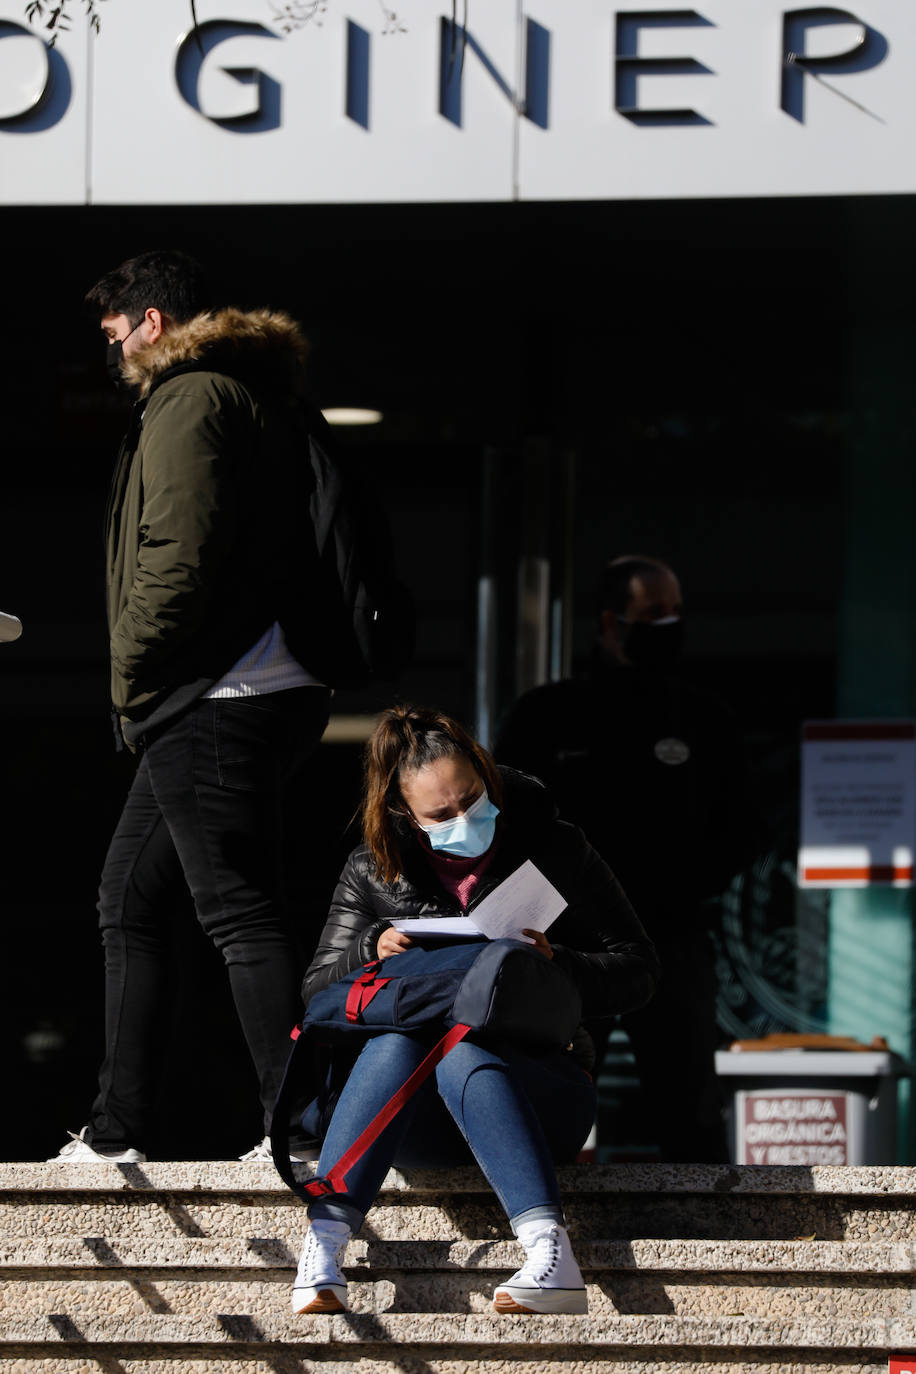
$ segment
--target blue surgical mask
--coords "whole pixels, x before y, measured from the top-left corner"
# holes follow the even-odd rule
[[[495,832],[495,822],[500,810],[490,801],[485,787],[482,793],[461,815],[429,825],[420,827],[427,835],[432,848],[457,857],[480,857],[491,847]]]

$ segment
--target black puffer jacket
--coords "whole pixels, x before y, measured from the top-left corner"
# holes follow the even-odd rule
[[[500,769],[505,791],[498,830],[499,846],[474,893],[469,910],[529,858],[570,903],[547,932],[557,964],[573,979],[581,995],[585,1020],[605,1018],[639,1007],[651,998],[659,972],[655,951],[615,877],[579,829],[559,820],[550,794],[538,780],[504,767]],[[376,875],[368,848],[359,846],[350,855],[334,893],[328,918],[302,988],[306,1004],[315,993],[376,956],[378,936],[393,920],[462,914],[459,904],[440,885],[409,821],[397,820],[403,871],[394,884],[382,883]],[[587,1059],[587,1046],[581,1046],[581,1058]]]

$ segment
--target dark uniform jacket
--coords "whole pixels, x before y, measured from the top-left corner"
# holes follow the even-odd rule
[[[707,901],[721,894],[752,853],[753,831],[747,793],[743,742],[732,712],[714,695],[698,689],[669,673],[623,667],[597,668],[589,678],[572,679],[536,688],[516,701],[499,732],[495,752],[499,762],[533,773],[547,784],[564,816],[579,825],[614,870],[653,940],[681,939],[710,923]]]
[[[557,964],[571,977],[581,994],[585,1021],[609,1017],[644,1004],[651,997],[659,971],[655,952],[615,876],[577,828],[559,820],[550,794],[536,779],[503,768],[504,799],[497,825],[498,846],[471,899],[469,910],[529,858],[569,902],[547,933]],[[315,992],[376,957],[378,936],[393,920],[463,914],[458,901],[443,889],[414,829],[405,818],[397,818],[403,871],[394,884],[383,883],[375,874],[372,857],[365,846],[357,847],[350,855],[333,896],[329,915],[302,988],[306,1004]],[[583,1063],[590,1058],[588,1038],[580,1036],[575,1047]]]

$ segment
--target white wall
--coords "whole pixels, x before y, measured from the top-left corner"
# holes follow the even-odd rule
[[[52,54],[24,19],[25,0],[0,0],[0,204],[107,204],[470,201],[702,197],[913,192],[916,166],[909,147],[916,109],[916,7],[911,0],[854,0],[818,23],[825,6],[795,7],[783,0],[698,0],[693,11],[674,0],[632,0],[624,7],[605,0],[480,0],[469,7],[469,45],[451,61],[451,93],[461,95],[460,124],[441,111],[440,75],[450,58],[447,0],[401,0],[391,32],[380,0],[327,0],[325,12],[293,33],[282,34],[270,0],[197,0],[204,31],[204,56],[191,37],[189,0],[114,0],[100,7],[102,35],[90,37],[80,8]],[[822,64],[816,72],[790,71],[790,91],[782,92],[786,15],[795,16],[794,42]],[[856,60],[834,60],[860,43],[867,26],[871,31]],[[352,52],[354,77],[348,84],[348,52]]]

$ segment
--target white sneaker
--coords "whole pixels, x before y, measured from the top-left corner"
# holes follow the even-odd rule
[[[347,1309],[346,1280],[341,1270],[341,1261],[352,1232],[346,1223],[315,1218],[309,1226],[292,1293],[292,1310],[294,1314],[342,1311]]]
[[[266,1136],[254,1147],[238,1158],[243,1162],[273,1162],[270,1137]],[[291,1150],[289,1157],[292,1162],[316,1162],[320,1154],[318,1148],[305,1147],[299,1150]]]
[[[148,1158],[143,1153],[131,1148],[123,1151],[115,1151],[97,1150],[84,1138],[89,1126],[84,1126],[78,1134],[68,1132],[71,1138],[55,1156],[49,1158],[46,1162],[87,1163],[146,1163]]]
[[[494,1292],[493,1307],[499,1313],[566,1314],[586,1314],[588,1310],[587,1295],[581,1273],[573,1255],[567,1231],[555,1221],[536,1220],[521,1224],[517,1235],[526,1253],[525,1264],[507,1282],[498,1286]]]

